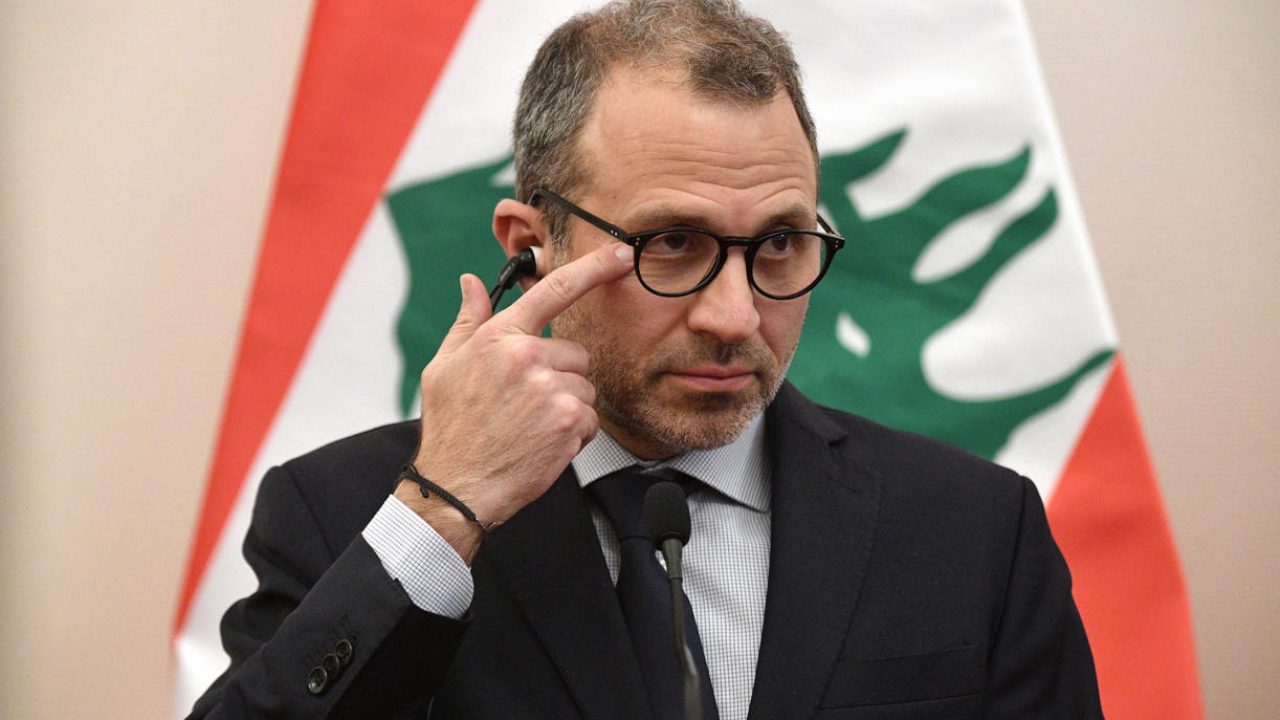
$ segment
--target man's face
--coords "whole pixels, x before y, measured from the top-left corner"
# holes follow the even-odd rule
[[[748,283],[743,249],[735,247],[715,281],[695,294],[677,298],[657,297],[644,289],[633,274],[592,291],[553,322],[553,334],[582,343],[592,357],[589,378],[597,389],[597,406],[602,427],[639,457],[662,458],[690,449],[715,447],[733,440],[773,397],[783,379],[801,333],[808,297],[779,302],[757,294]],[[590,178],[574,202],[629,232],[681,224],[701,227],[723,235],[748,236],[786,227],[813,228],[815,220],[816,174],[812,153],[789,99],[782,94],[766,105],[742,106],[699,98],[683,87],[678,72],[619,68],[612,70],[582,131],[578,146]],[[556,254],[559,264],[614,240],[583,221],[570,219],[566,249]]]

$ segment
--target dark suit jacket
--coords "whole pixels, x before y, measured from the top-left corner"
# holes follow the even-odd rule
[[[767,412],[767,440],[773,462],[772,551],[766,612],[750,718],[1100,718],[1092,657],[1070,591],[1070,574],[1051,536],[1035,486],[1014,473],[941,444],[814,405],[787,384]],[[233,664],[196,705],[193,717],[422,717],[638,719],[648,717],[640,675],[585,501],[570,468],[548,492],[489,536],[473,564],[475,598],[468,618],[458,622],[419,611],[386,572],[359,533],[383,502],[401,465],[415,453],[417,423],[401,423],[342,440],[269,471],[261,486],[243,552],[260,579],[259,589],[226,612],[221,631]],[[316,695],[308,691],[308,675],[343,639],[354,648],[349,663]]]

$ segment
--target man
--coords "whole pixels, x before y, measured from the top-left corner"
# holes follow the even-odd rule
[[[842,243],[817,216],[817,143],[790,49],[773,28],[726,1],[624,2],[568,21],[543,44],[524,81],[515,126],[517,196],[495,208],[493,231],[509,257],[535,246],[546,259],[513,306],[493,316],[481,280],[464,275],[458,319],[422,375],[422,421],[385,427],[328,446],[270,471],[263,481],[244,550],[261,586],[227,612],[221,629],[233,666],[196,705],[193,717],[428,717],[667,718],[677,689],[648,659],[654,633],[638,629],[626,576],[628,542],[603,490],[645,481],[616,471],[657,466],[685,475],[694,530],[685,561],[694,653],[705,679],[707,714],[724,718],[1099,717],[1092,659],[1070,595],[1070,580],[1031,482],[962,452],[812,404],[784,382],[813,288]]]

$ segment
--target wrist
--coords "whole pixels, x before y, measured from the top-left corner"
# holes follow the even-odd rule
[[[487,534],[501,524],[501,521],[481,520],[471,508],[453,493],[420,474],[413,463],[404,466],[398,480],[410,480],[420,486],[420,494],[425,498],[434,496],[444,501],[458,511],[465,519],[479,527],[483,533]]]
[[[475,555],[483,541],[485,533],[480,526],[464,517],[458,510],[429,492],[427,497],[423,496],[420,486],[411,480],[403,479],[397,485],[394,492],[395,497],[425,521],[447,542],[451,545],[465,563],[470,566]]]

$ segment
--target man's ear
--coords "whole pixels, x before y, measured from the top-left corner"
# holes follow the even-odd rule
[[[526,290],[549,270],[548,266],[550,245],[549,233],[540,211],[533,206],[508,198],[500,201],[495,208],[493,219],[493,232],[507,257],[511,258],[526,248],[534,248],[538,258],[537,272],[535,276],[525,276],[520,279],[521,290]]]

